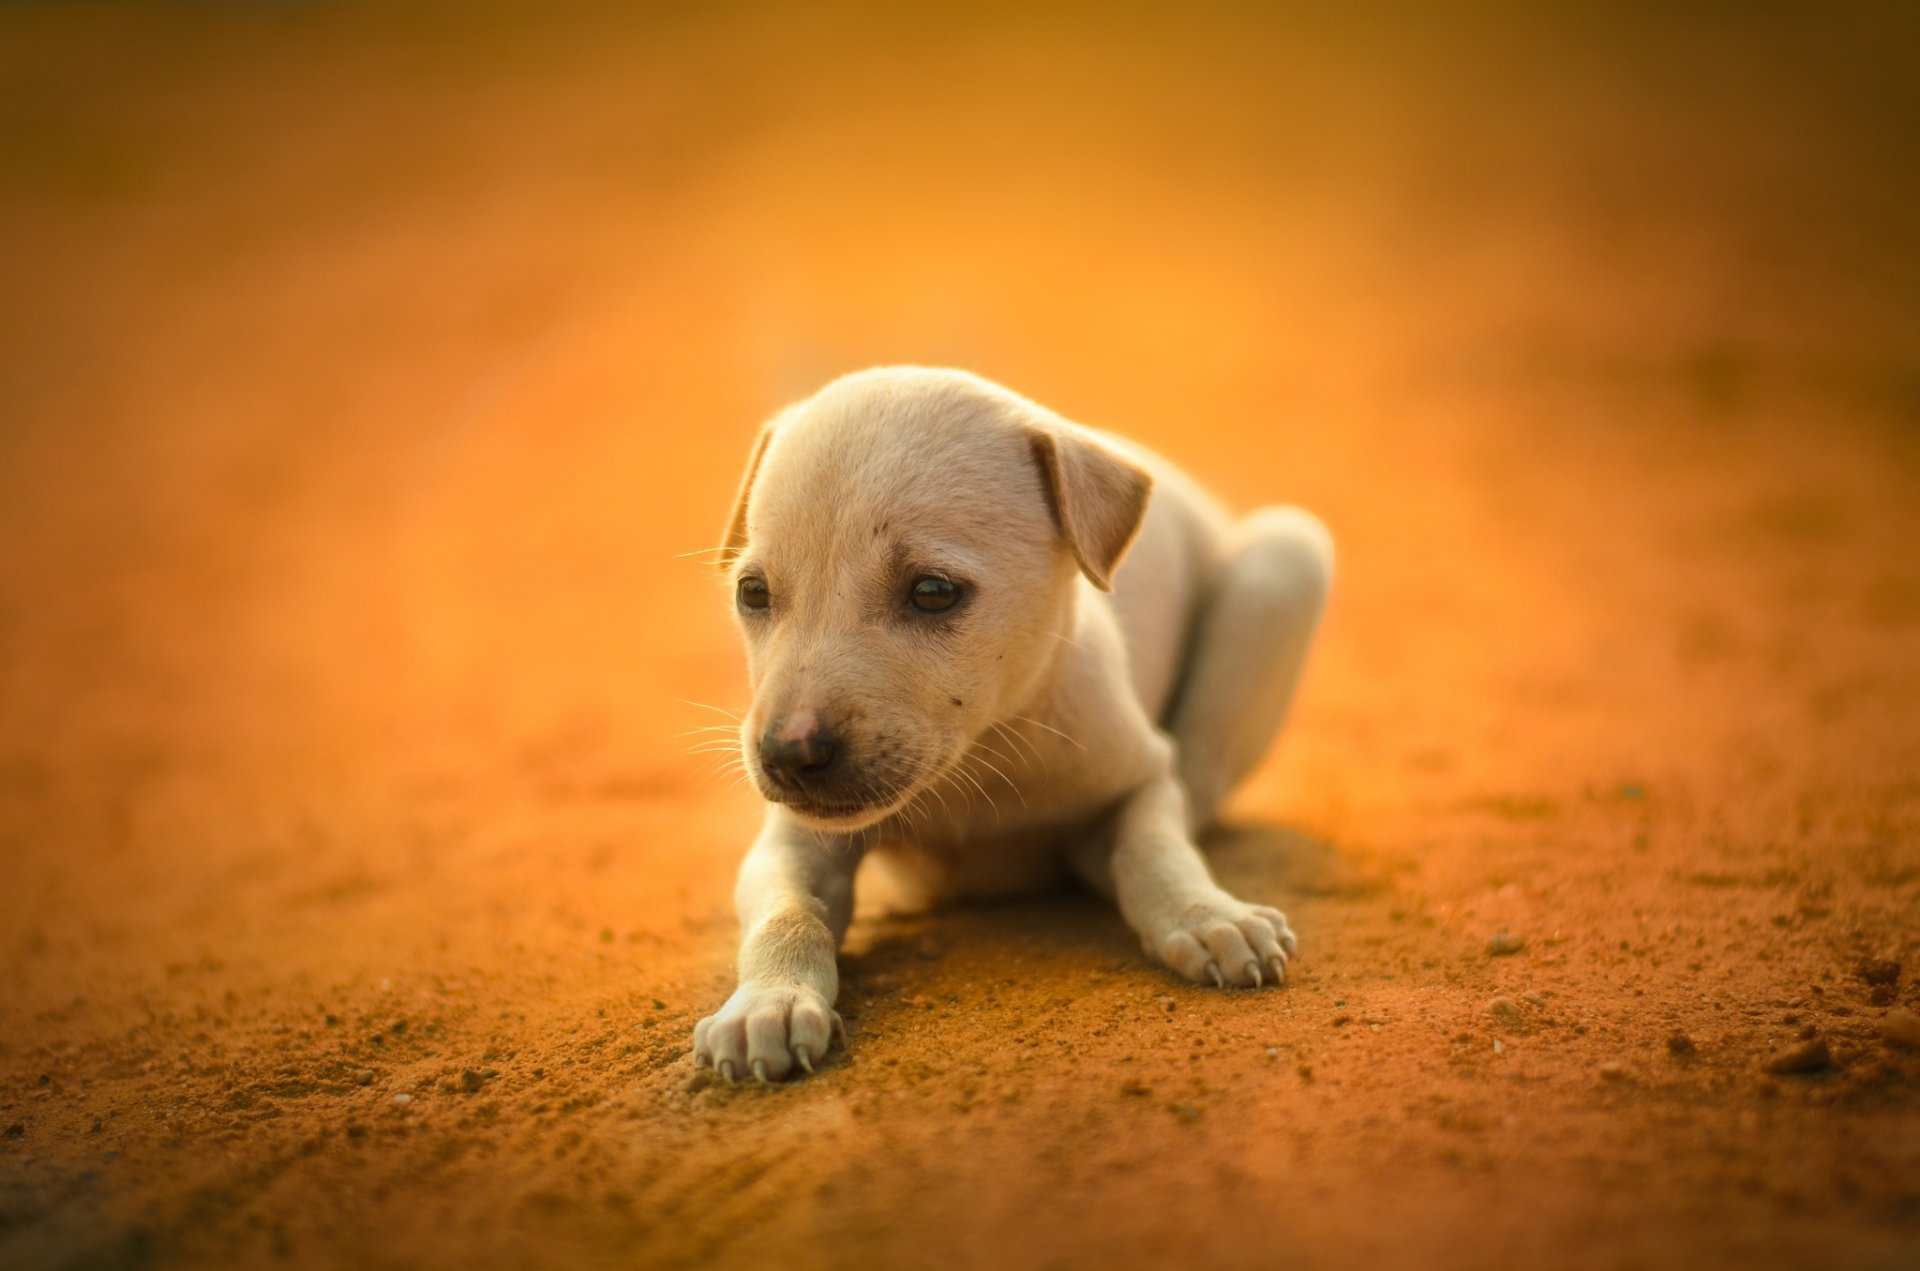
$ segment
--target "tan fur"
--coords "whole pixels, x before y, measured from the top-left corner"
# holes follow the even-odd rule
[[[743,866],[737,898],[743,929],[739,990],[696,1030],[695,1061],[726,1076],[778,1080],[825,1055],[838,983],[833,954],[851,916],[853,871],[867,853],[882,853],[934,897],[993,895],[1043,885],[1070,869],[1113,898],[1148,952],[1194,982],[1252,987],[1280,981],[1296,942],[1277,910],[1236,900],[1215,885],[1191,837],[1265,751],[1286,712],[1331,579],[1331,542],[1316,520],[1295,509],[1267,509],[1236,524],[1176,469],[1123,441],[1077,426],[1009,391],[963,372],[890,367],[845,377],[777,417],[757,439],[727,530],[724,567],[729,584],[764,583],[768,608],[739,610],[754,698],[740,733],[749,768],[769,803],[765,826]],[[777,782],[759,748],[763,738],[832,737],[841,760],[815,789]],[[929,617],[907,603],[915,579],[953,582],[964,598],[949,613]]]

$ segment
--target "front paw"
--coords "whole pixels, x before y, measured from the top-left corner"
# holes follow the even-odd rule
[[[698,1022],[694,1034],[694,1063],[697,1068],[711,1068],[731,1084],[750,1075],[764,1083],[780,1081],[799,1070],[812,1074],[815,1062],[824,1056],[836,1031],[841,1031],[840,1019],[825,998],[813,988],[798,984],[760,985],[742,984],[717,1013]]]
[[[1142,936],[1145,950],[1191,982],[1219,986],[1256,987],[1284,982],[1288,962],[1298,943],[1283,914],[1271,907],[1245,904],[1222,892],[1215,896],[1188,905],[1157,929]]]

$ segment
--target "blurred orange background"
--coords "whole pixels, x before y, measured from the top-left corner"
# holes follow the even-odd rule
[[[998,6],[929,11],[761,5],[83,4],[0,8],[0,967],[0,1264],[838,1264],[1345,1263],[1895,1263],[1920,1255],[1920,1063],[1901,1044],[1920,856],[1920,28],[1904,6]],[[775,1093],[707,1088],[685,1061],[690,1027],[729,987],[731,874],[758,812],[688,741],[746,692],[723,597],[705,565],[758,421],[836,374],[885,361],[963,366],[1163,451],[1237,505],[1305,503],[1340,539],[1341,578],[1290,734],[1214,846],[1229,882],[1289,908],[1306,954],[1284,994],[1203,996],[1155,971],[1112,916],[1076,897],[926,919],[869,911],[848,952],[849,1056],[819,1080]],[[1810,1028],[1831,1047],[1826,1070],[1786,1079],[1762,1069]],[[1486,957],[1495,930],[1525,934],[1521,956]]]

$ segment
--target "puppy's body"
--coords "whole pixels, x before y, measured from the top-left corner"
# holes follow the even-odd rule
[[[897,367],[845,377],[763,429],[726,544],[756,693],[741,740],[770,810],[736,891],[743,929],[740,990],[696,1031],[696,1063],[775,1080],[825,1053],[837,984],[834,955],[851,913],[853,870],[867,851],[883,852],[930,897],[977,897],[1038,888],[1072,871],[1115,900],[1149,952],[1195,982],[1253,986],[1280,981],[1295,941],[1278,911],[1241,902],[1215,886],[1191,838],[1272,741],[1289,703],[1330,581],[1331,543],[1317,521],[1294,509],[1269,509],[1237,523],[1170,464],[1121,440],[1078,427],[1003,389],[963,373]]]

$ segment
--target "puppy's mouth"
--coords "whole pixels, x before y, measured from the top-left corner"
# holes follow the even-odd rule
[[[782,802],[783,806],[802,819],[824,827],[849,830],[863,828],[867,824],[882,819],[888,809],[871,803],[842,804],[817,803],[803,800],[788,799]]]
[[[846,802],[808,797],[805,793],[783,789],[764,779],[759,782],[762,795],[768,802],[779,805],[800,820],[817,829],[846,833],[862,830],[891,816],[908,800],[908,794],[897,792],[890,797],[876,796]]]

